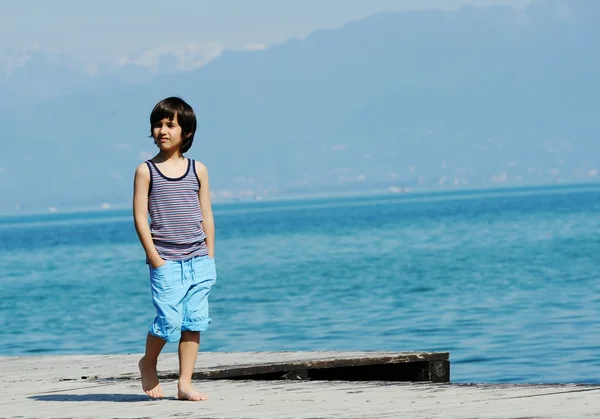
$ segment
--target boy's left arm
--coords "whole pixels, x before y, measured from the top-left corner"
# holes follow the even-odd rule
[[[199,162],[195,162],[196,170],[200,183],[199,197],[203,218],[202,224],[206,235],[206,242],[208,249],[208,256],[214,259],[215,251],[215,227],[211,202],[208,170],[205,165]]]

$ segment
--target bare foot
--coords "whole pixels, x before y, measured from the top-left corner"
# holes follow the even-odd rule
[[[207,395],[202,394],[197,391],[189,384],[184,384],[178,383],[178,391],[177,398],[181,400],[198,401],[203,401],[208,399]]]
[[[141,375],[142,387],[145,393],[152,398],[160,398],[164,397],[163,389],[159,382],[158,377],[156,366],[156,362],[147,362],[143,356],[138,365]]]

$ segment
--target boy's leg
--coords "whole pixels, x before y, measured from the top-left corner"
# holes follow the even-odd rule
[[[199,348],[200,336],[200,332],[187,331],[183,331],[179,345],[179,365],[178,398],[193,401],[198,401],[207,400],[207,396],[196,391],[192,386],[191,382]]]
[[[163,398],[163,390],[159,383],[157,371],[158,357],[166,343],[179,341],[181,336],[182,310],[182,303],[186,293],[186,289],[181,282],[182,269],[180,263],[168,261],[159,268],[150,268],[150,279],[153,304],[158,312],[150,328],[146,341],[146,353],[139,363],[143,389],[145,393],[154,398]]]
[[[195,257],[186,263],[186,272],[190,286],[183,302],[183,315],[182,334],[179,346],[180,376],[178,386],[178,398],[197,401],[206,400],[206,396],[196,391],[191,384],[192,376],[198,353],[200,338],[200,332],[207,330],[211,320],[209,315],[208,298],[211,289],[216,280],[216,272],[214,260],[207,257]]]
[[[162,398],[164,395],[162,387],[159,382],[158,378],[157,369],[158,356],[165,345],[166,341],[153,335],[148,332],[146,343],[146,348],[144,357],[140,360],[138,365],[140,370],[143,390],[148,395],[153,398]]]

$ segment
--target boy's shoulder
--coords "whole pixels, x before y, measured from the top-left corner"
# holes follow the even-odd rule
[[[197,160],[194,160],[194,164],[196,172],[199,174],[204,174],[208,172],[207,166],[203,163]]]
[[[150,175],[150,171],[149,169],[146,161],[144,161],[137,166],[135,172],[136,175],[148,176]]]

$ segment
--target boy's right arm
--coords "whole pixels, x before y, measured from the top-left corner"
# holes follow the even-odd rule
[[[146,164],[142,163],[136,170],[134,179],[133,212],[135,227],[138,237],[145,251],[151,266],[155,268],[160,266],[166,262],[159,255],[153,242],[148,220],[148,197],[150,181],[150,173]]]

